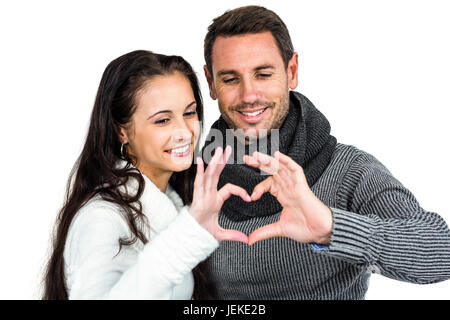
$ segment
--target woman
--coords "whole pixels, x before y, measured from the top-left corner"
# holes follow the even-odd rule
[[[191,270],[218,246],[218,241],[229,240],[248,242],[247,236],[237,231],[220,229],[217,217],[224,200],[234,193],[249,202],[250,196],[240,187],[228,185],[217,191],[218,178],[230,154],[230,149],[217,149],[206,171],[199,157],[197,167],[193,164],[194,150],[198,150],[197,144],[203,117],[203,106],[197,78],[190,65],[181,57],[156,54],[146,51],[134,51],[117,58],[108,65],[102,77],[95,102],[84,148],[69,178],[66,201],[57,219],[52,253],[45,276],[44,299],[188,299],[192,298],[194,282]]]

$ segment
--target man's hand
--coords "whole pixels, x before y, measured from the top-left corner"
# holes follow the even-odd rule
[[[246,164],[260,169],[272,175],[268,178],[257,185],[254,190],[250,200],[254,201],[260,198],[265,192],[269,192],[276,197],[283,208],[279,221],[262,227],[255,230],[249,235],[249,245],[261,240],[279,236],[288,237],[297,241],[306,243],[329,244],[332,227],[332,215],[331,210],[314,195],[307,183],[302,167],[289,157],[277,151],[274,158],[268,155],[256,152],[251,156],[244,155],[244,160]]]

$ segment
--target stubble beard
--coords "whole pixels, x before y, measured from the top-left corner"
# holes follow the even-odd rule
[[[237,139],[246,144],[250,144],[257,141],[258,139],[265,138],[271,129],[280,129],[288,113],[289,109],[289,91],[288,91],[280,97],[277,102],[267,103],[260,103],[255,105],[263,105],[277,111],[272,117],[268,126],[264,128],[258,129],[257,133],[252,135],[246,133],[242,135],[242,130],[237,126],[235,121],[228,115],[237,110],[244,109],[244,106],[242,105],[226,108],[219,100],[219,109],[221,114],[228,126],[233,132]],[[278,106],[278,108],[274,107]]]

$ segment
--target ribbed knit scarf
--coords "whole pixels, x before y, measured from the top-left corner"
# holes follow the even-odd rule
[[[314,106],[306,97],[297,92],[291,91],[290,96],[289,111],[279,131],[279,151],[295,160],[303,169],[310,188],[315,183],[329,164],[336,145],[336,138],[330,135],[330,125],[327,119]],[[272,215],[280,212],[282,208],[276,198],[269,193],[265,193],[259,200],[248,203],[244,201],[239,197],[233,195],[223,204],[222,211],[230,220],[239,221],[246,220],[252,217]],[[244,165],[242,159],[235,159],[239,152],[234,152],[240,142],[235,137],[232,142],[233,154],[221,174],[218,187],[219,189],[228,182],[244,188],[251,195],[255,186],[269,176],[263,175],[258,169]],[[221,116],[210,128],[218,130],[222,133],[224,148],[226,143],[230,144],[229,134],[226,142],[226,130],[230,128]],[[273,155],[278,146],[271,146],[270,130],[267,136],[258,140],[258,146],[267,145],[267,154]],[[203,151],[212,143],[218,144],[211,137],[212,130],[207,138]],[[245,155],[255,149],[245,145]]]

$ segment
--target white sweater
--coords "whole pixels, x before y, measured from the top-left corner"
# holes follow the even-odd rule
[[[119,238],[129,237],[131,232],[117,206],[99,198],[94,198],[79,210],[71,224],[66,242],[64,254],[65,270],[69,299],[191,299],[194,283],[191,270],[218,247],[218,241],[191,216],[179,196],[169,185],[164,195],[145,175],[145,188],[141,198],[143,213],[147,216],[150,227],[147,233],[148,243],[144,245],[140,240],[130,246],[123,246],[119,254]],[[127,187],[134,191],[136,186],[129,183]]]

